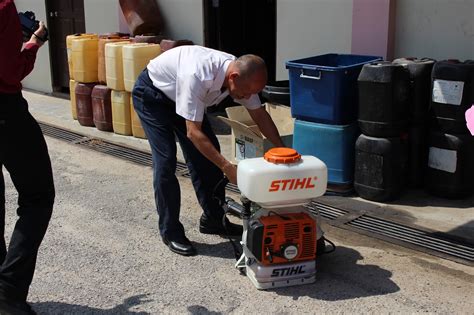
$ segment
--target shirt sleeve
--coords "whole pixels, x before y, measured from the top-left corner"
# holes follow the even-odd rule
[[[184,118],[188,120],[201,122],[203,119],[206,106],[204,102],[206,91],[205,84],[193,74],[189,74],[178,77],[176,84],[176,113]]]
[[[234,99],[235,102],[244,106],[248,109],[251,109],[249,110],[260,108],[262,105],[261,101],[258,95],[257,94],[253,94],[249,99],[240,99],[238,100]]]
[[[22,35],[21,26],[19,22],[18,15],[16,8],[12,2],[7,1],[0,9],[0,75],[1,81],[9,85],[18,85],[33,69],[39,45],[32,43],[27,43],[23,49],[21,49],[22,43]]]

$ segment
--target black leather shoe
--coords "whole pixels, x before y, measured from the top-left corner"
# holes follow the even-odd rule
[[[168,246],[171,251],[184,256],[192,256],[197,254],[196,250],[189,240],[185,237],[182,238],[178,240],[170,240],[166,237],[162,237],[164,244]]]
[[[207,215],[203,214],[200,219],[199,231],[204,234],[212,234],[224,236],[242,236],[243,232],[243,228],[241,225],[233,224],[226,217],[226,227],[224,227],[222,223],[222,219],[210,219]]]

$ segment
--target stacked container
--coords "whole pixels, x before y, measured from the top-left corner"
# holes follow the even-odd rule
[[[105,46],[107,43],[124,41],[128,41],[128,37],[129,36],[117,33],[111,33],[113,34],[100,35],[98,45],[98,80],[100,84],[106,84],[106,75],[105,54]]]
[[[431,98],[432,123],[430,128],[428,160],[426,178],[426,187],[429,192],[437,196],[451,198],[462,198],[474,194],[474,186],[472,182],[474,175],[474,138],[470,135],[466,125],[465,113],[474,103],[474,65],[473,61],[460,62],[456,60],[438,61],[433,68],[432,75]]]
[[[354,175],[354,147],[356,139],[359,133],[356,122],[358,104],[357,93],[357,79],[363,65],[380,59],[380,57],[370,56],[329,54],[286,62],[286,66],[289,70],[290,100],[292,116],[296,118],[294,131],[293,146],[300,154],[313,155],[322,160],[328,166],[328,184],[329,190],[343,192],[351,189]]]
[[[143,128],[133,106],[131,95],[136,79],[146,67],[150,60],[158,56],[161,52],[160,44],[155,43],[162,40],[162,36],[148,35],[139,35],[130,40],[126,34],[111,33],[98,36],[94,34],[79,34],[67,36],[68,58],[70,75],[71,105],[71,111],[73,118],[78,120],[82,126],[94,126],[101,131],[112,131],[124,135],[132,135],[139,138],[146,138]],[[194,44],[190,41],[172,41],[170,48],[180,45]]]
[[[150,60],[156,57],[161,53],[160,46],[157,44],[141,44],[140,43],[133,45],[127,45],[123,46],[122,51],[123,62],[124,82],[125,91],[132,92],[135,82],[139,74],[145,69],[148,64]]]
[[[393,61],[393,63],[402,65],[408,70],[410,78],[409,124],[408,131],[408,143],[409,147],[407,173],[407,182],[410,187],[415,188],[419,188],[423,186],[424,180],[424,174],[428,158],[428,142],[429,116],[431,78],[432,69],[435,61],[431,59],[400,58]]]
[[[123,68],[122,47],[130,43],[127,41],[119,41],[121,42],[107,43],[105,45],[105,58],[106,80],[107,86],[112,89],[121,91],[124,90]]]
[[[91,95],[92,102],[93,120],[95,126],[98,130],[105,131],[113,131],[112,117],[111,102],[111,89],[104,85],[96,85],[93,89]]]
[[[138,76],[146,67],[149,61],[157,56],[161,53],[160,46],[156,44],[140,43],[116,42],[105,44],[105,54],[106,76],[107,86],[112,89],[111,103],[112,109],[112,123],[114,132],[123,135],[132,135],[139,138],[146,138],[145,134],[138,118],[133,108],[133,104],[131,100],[131,93],[136,80]]]
[[[94,127],[92,103],[92,91],[96,83],[77,83],[75,90],[77,111],[77,118],[79,123],[84,126]]]
[[[115,133],[128,136],[132,135],[130,103],[130,93],[125,91],[112,90],[111,95],[112,112],[113,130]]]
[[[406,181],[406,176],[408,149],[408,137],[410,89],[409,73],[402,65],[385,62],[376,62],[364,65],[358,79],[359,101],[359,110],[358,121],[362,134],[356,142],[355,175],[354,187],[358,194],[363,198],[376,201],[385,201],[395,199],[399,196]]]
[[[72,55],[72,44],[73,40],[80,39],[92,38],[96,38],[99,36],[96,34],[72,34],[74,35],[70,35],[66,36],[66,42],[67,52],[69,71],[70,79],[74,81],[74,67]]]
[[[73,39],[71,47],[72,51],[72,55],[73,71],[74,78],[77,82],[88,83],[98,82],[98,37],[91,37],[93,38],[77,39]]]

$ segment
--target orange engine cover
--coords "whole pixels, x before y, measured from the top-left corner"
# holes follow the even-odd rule
[[[316,222],[308,213],[288,213],[284,214],[272,214],[268,216],[263,216],[258,219],[263,226],[261,262],[264,265],[268,265],[286,263],[307,260],[312,260],[316,258],[316,242],[317,238],[316,231]]]

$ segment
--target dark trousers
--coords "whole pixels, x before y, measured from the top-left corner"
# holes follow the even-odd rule
[[[214,188],[223,177],[222,171],[198,151],[191,141],[186,137],[186,124],[184,118],[176,114],[175,103],[164,95],[160,90],[154,87],[148,75],[147,69],[138,78],[132,94],[134,106],[150,144],[153,158],[153,182],[156,206],[159,216],[159,226],[160,234],[172,240],[184,236],[184,229],[179,220],[180,208],[180,187],[175,173],[177,160],[176,156],[177,150],[175,138],[177,138],[182,149],[199,203],[206,215],[217,220],[221,219],[224,213],[213,195]],[[219,143],[206,117],[205,116],[202,125],[202,130],[212,142],[216,149],[220,151]],[[225,193],[223,186],[216,191],[216,196],[222,199]]]
[[[0,234],[0,298],[7,298],[26,301],[35,268],[38,250],[46,231],[51,216],[55,194],[51,165],[45,141],[39,126],[29,112],[27,103],[20,93],[15,94],[0,94]],[[18,217],[7,251],[4,238],[5,216],[5,190],[2,165],[7,169],[14,185],[18,192],[18,206],[17,213]]]

